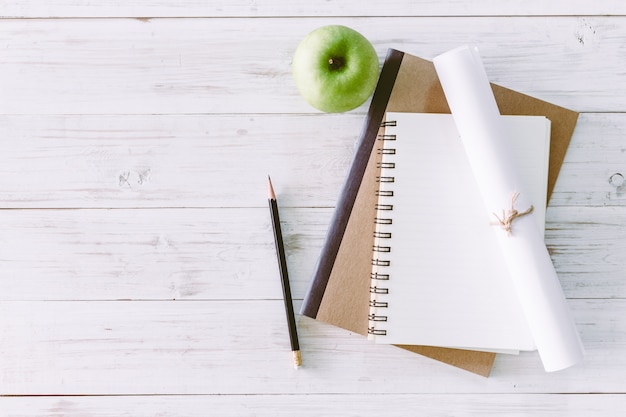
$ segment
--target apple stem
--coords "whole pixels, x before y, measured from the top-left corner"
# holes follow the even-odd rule
[[[344,65],[345,63],[343,59],[338,57],[330,57],[328,61],[331,70],[337,70],[341,69]]]

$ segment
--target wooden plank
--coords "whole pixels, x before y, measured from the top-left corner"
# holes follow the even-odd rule
[[[558,0],[547,2],[539,0],[530,0],[522,2],[505,2],[494,0],[469,3],[465,1],[455,0],[443,2],[430,0],[422,1],[392,0],[368,3],[366,8],[360,1],[340,2],[313,2],[305,0],[280,1],[272,0],[257,0],[253,2],[236,2],[220,0],[207,1],[199,0],[179,0],[175,2],[164,0],[130,0],[119,3],[105,2],[91,2],[87,0],[23,0],[18,2],[3,2],[0,6],[0,16],[5,17],[158,17],[222,17],[226,16],[247,17],[272,16],[421,16],[536,15],[613,15],[626,13],[623,2],[612,0],[598,0],[591,2],[584,0]]]
[[[626,409],[626,394],[597,394],[593,395],[575,394],[475,394],[396,394],[381,396],[358,394],[343,395],[329,394],[310,395],[304,394],[282,395],[216,395],[184,396],[56,397],[0,397],[0,408],[8,415],[15,417],[56,417],[61,415],[65,417],[154,417],[205,417],[208,409],[212,414],[223,416],[291,417],[296,415],[303,417],[338,416],[354,417],[368,415],[382,415],[390,417],[405,417],[408,409],[412,413],[434,417],[447,417],[451,415],[460,417],[477,416],[501,416],[504,408],[508,417],[526,417],[530,415],[540,415],[546,417],[599,417],[616,416],[618,411]]]
[[[354,145],[363,121],[362,114],[350,113],[339,115],[125,115],[0,116],[0,193],[3,207],[14,208],[260,207],[266,198],[266,178],[269,173],[275,181],[281,207],[332,207],[335,203],[353,154]],[[626,134],[626,115],[622,113],[593,114],[581,115],[549,206],[621,206],[626,200],[626,186],[612,186],[608,179],[616,172],[626,176],[626,169],[623,165],[623,138]]]
[[[282,295],[269,212],[266,207],[251,209],[58,210],[0,210],[0,300],[86,300],[281,299]],[[294,298],[303,298],[332,210],[327,209],[280,209]]]
[[[626,241],[621,231],[626,223],[626,206],[600,208],[562,207],[548,208],[545,240],[567,297],[578,298],[626,298],[626,284],[623,273],[626,269],[626,261],[623,255],[626,251]]]
[[[3,207],[45,207],[49,208],[104,207],[257,207],[266,204],[268,173],[274,180],[281,207],[298,206],[333,206],[346,172],[363,119],[360,114],[292,116],[270,115],[166,116],[0,116],[1,141],[0,187]]]
[[[0,210],[0,300],[151,300],[280,299],[281,295],[268,211],[265,207],[242,209],[61,210]],[[546,240],[567,298],[626,298],[626,283],[624,279],[626,242],[618,231],[626,221],[626,207],[574,208],[548,209]],[[332,214],[331,208],[283,208],[281,216],[294,298],[300,299],[304,296]]]
[[[626,380],[622,377],[626,362],[623,352],[626,341],[626,300],[574,300],[570,302],[587,351],[585,362],[565,371],[546,374],[535,352],[515,356],[499,355],[490,378],[483,378],[391,346],[373,344],[364,338],[303,317],[298,321],[304,364],[300,370],[293,369],[282,301],[119,301],[29,302],[5,301],[0,303],[0,351],[3,357],[0,378],[0,392],[4,395],[64,395],[239,394],[292,394],[317,393],[373,394],[394,393],[416,394],[456,392],[469,393],[586,393],[591,392],[626,393]]]
[[[315,111],[298,95],[291,76],[291,58],[298,43],[308,32],[324,24],[344,24],[359,30],[372,41],[382,59],[388,48],[394,47],[429,59],[460,44],[473,43],[480,47],[491,81],[579,111],[626,111],[626,87],[621,75],[623,63],[622,32],[626,17],[543,17],[495,17],[369,18],[319,18],[247,19],[21,19],[0,21],[0,50],[4,51],[0,69],[0,114],[62,114],[275,113],[302,113]]]
[[[625,149],[623,138],[626,134],[626,119],[623,114],[616,115],[608,114],[581,114],[564,161],[562,173],[558,179],[553,196],[550,202],[550,206],[579,206],[583,205],[598,206],[623,206],[626,201],[626,183],[621,184],[620,178],[626,178],[626,168],[623,156]]]

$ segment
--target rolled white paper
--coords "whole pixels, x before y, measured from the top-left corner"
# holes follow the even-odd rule
[[[503,212],[514,208],[521,213],[531,206],[518,175],[506,138],[507,134],[477,48],[465,46],[444,53],[434,59],[434,64],[459,133],[488,212],[494,214],[493,218],[496,223],[504,217]],[[579,362],[584,355],[581,340],[571,315],[557,275],[539,229],[535,224],[534,214],[530,214],[514,219],[510,234],[497,225],[494,229],[534,340],[545,370],[549,372],[567,368]],[[512,196],[519,192],[517,200],[512,202]]]

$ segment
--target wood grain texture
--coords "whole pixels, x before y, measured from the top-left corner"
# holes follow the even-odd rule
[[[32,208],[37,207],[55,208],[240,207],[266,206],[268,173],[274,178],[280,206],[333,206],[351,158],[355,142],[362,123],[362,116],[284,115],[195,115],[13,116],[0,116],[0,195],[4,207]]]
[[[624,396],[617,394],[597,394],[593,395],[573,394],[395,394],[380,396],[365,394],[350,395],[347,402],[345,396],[332,394],[306,395],[235,395],[195,396],[122,396],[80,397],[40,397],[30,398],[16,397],[0,398],[0,407],[11,417],[37,417],[48,415],[71,417],[154,417],[206,417],[207,410],[218,415],[291,417],[295,415],[306,417],[331,416],[360,417],[370,414],[383,415],[391,417],[405,417],[407,411],[437,417],[501,416],[503,411],[510,417],[525,417],[529,415],[539,415],[549,417],[580,415],[591,417],[618,417],[626,405]]]
[[[280,299],[281,295],[268,209],[255,208],[167,209],[86,209],[0,210],[0,274],[0,300],[234,300]],[[626,251],[626,243],[619,231],[626,220],[624,207],[554,207],[547,211],[546,242],[567,297],[574,299],[626,299],[623,255]],[[303,299],[332,214],[332,208],[304,208],[281,208],[281,219],[294,298]]]
[[[0,211],[0,271],[4,279],[0,280],[0,300],[181,300],[186,299],[221,300],[238,299],[243,300],[280,299],[282,295],[268,208],[111,210],[18,210]],[[331,214],[331,209],[280,209],[282,226],[294,297],[302,299]]]
[[[300,343],[304,362],[302,369],[293,369],[282,300],[146,301],[8,301],[0,302],[0,348],[3,358],[0,391],[5,395],[58,395],[199,394],[217,394],[390,393],[447,393],[453,383],[455,392],[498,393],[585,393],[591,392],[620,393],[624,391],[623,370],[626,364],[623,353],[626,343],[626,300],[572,300],[570,304],[587,350],[585,362],[562,372],[545,374],[536,351],[516,356],[499,355],[490,378],[483,378],[391,346],[375,345],[365,338],[304,317],[299,320]]]
[[[443,15],[460,16],[493,15],[614,15],[626,13],[626,7],[618,0],[597,0],[592,2],[584,0],[555,0],[548,2],[540,0],[529,0],[522,2],[504,2],[496,0],[485,0],[478,2],[469,2],[461,0],[450,0],[445,2],[429,0],[412,1],[396,0],[389,0],[381,2],[369,2],[365,8],[361,2],[337,1],[313,2],[309,0],[294,0],[286,2],[267,0],[239,1],[215,0],[180,0],[176,1],[160,0],[132,0],[120,2],[94,2],[87,0],[22,0],[20,1],[6,1],[0,4],[0,16],[5,17],[141,17],[238,17],[283,16],[287,17],[300,16],[439,16]]]
[[[557,188],[549,204],[556,206],[610,206],[623,207],[626,200],[626,186],[611,182],[611,176],[617,174],[626,177],[626,166],[624,155],[626,148],[624,137],[626,126],[626,120],[623,113],[614,114],[585,114],[581,115],[568,150],[564,164],[565,174],[558,177]]]
[[[474,43],[480,48],[491,81],[578,111],[624,111],[626,107],[626,85],[623,81],[622,63],[626,57],[622,44],[622,27],[626,26],[626,17],[617,16],[558,17],[488,17],[376,18],[325,18],[322,23],[319,18],[197,19],[11,19],[0,21],[0,49],[3,53],[0,69],[0,92],[11,100],[0,100],[0,114],[50,114],[301,113],[314,111],[297,93],[291,75],[291,57],[299,41],[310,31],[322,24],[344,24],[359,30],[371,40],[381,58],[391,46],[428,59],[461,44]]]
[[[626,90],[625,73],[626,3],[615,0],[537,1],[392,0],[387,2],[276,0],[234,1],[166,0],[91,1],[83,0],[0,1],[0,367],[0,417],[219,416],[407,416],[621,416],[626,406],[626,243],[625,178]],[[582,364],[562,372],[546,374],[536,353],[498,356],[490,378],[483,378],[391,346],[372,345],[365,338],[303,317],[298,320],[304,368],[293,371],[266,199],[266,177],[270,173],[277,191],[296,308],[300,307],[369,103],[340,116],[319,113],[307,105],[294,88],[290,60],[301,37],[323,24],[344,24],[359,30],[372,41],[381,59],[390,46],[428,59],[462,43],[478,44],[491,81],[582,112],[547,212],[546,242],[588,353]]]
[[[1,261],[0,300],[142,300],[279,299],[281,295],[267,208],[212,209],[88,210],[0,210],[0,247]],[[567,297],[574,299],[626,298],[623,255],[626,251],[626,242],[618,232],[626,221],[624,209],[614,207],[580,208],[563,208],[548,209],[546,241]],[[333,209],[286,208],[280,210],[294,298],[301,299],[305,294]]]
[[[0,115],[0,196],[3,208],[150,208],[257,207],[265,205],[267,174],[275,179],[281,207],[332,207],[335,203],[353,154],[355,143],[363,121],[361,113],[339,115],[308,114],[188,115]],[[581,115],[551,201],[550,206],[621,206],[626,200],[626,188],[612,186],[608,179],[615,173],[626,173],[623,156],[626,119],[623,113],[590,113]]]

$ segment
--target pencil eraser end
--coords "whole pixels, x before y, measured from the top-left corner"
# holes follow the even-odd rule
[[[293,356],[294,366],[296,369],[300,367],[302,364],[302,360],[300,351],[299,350],[297,351],[293,351]]]

